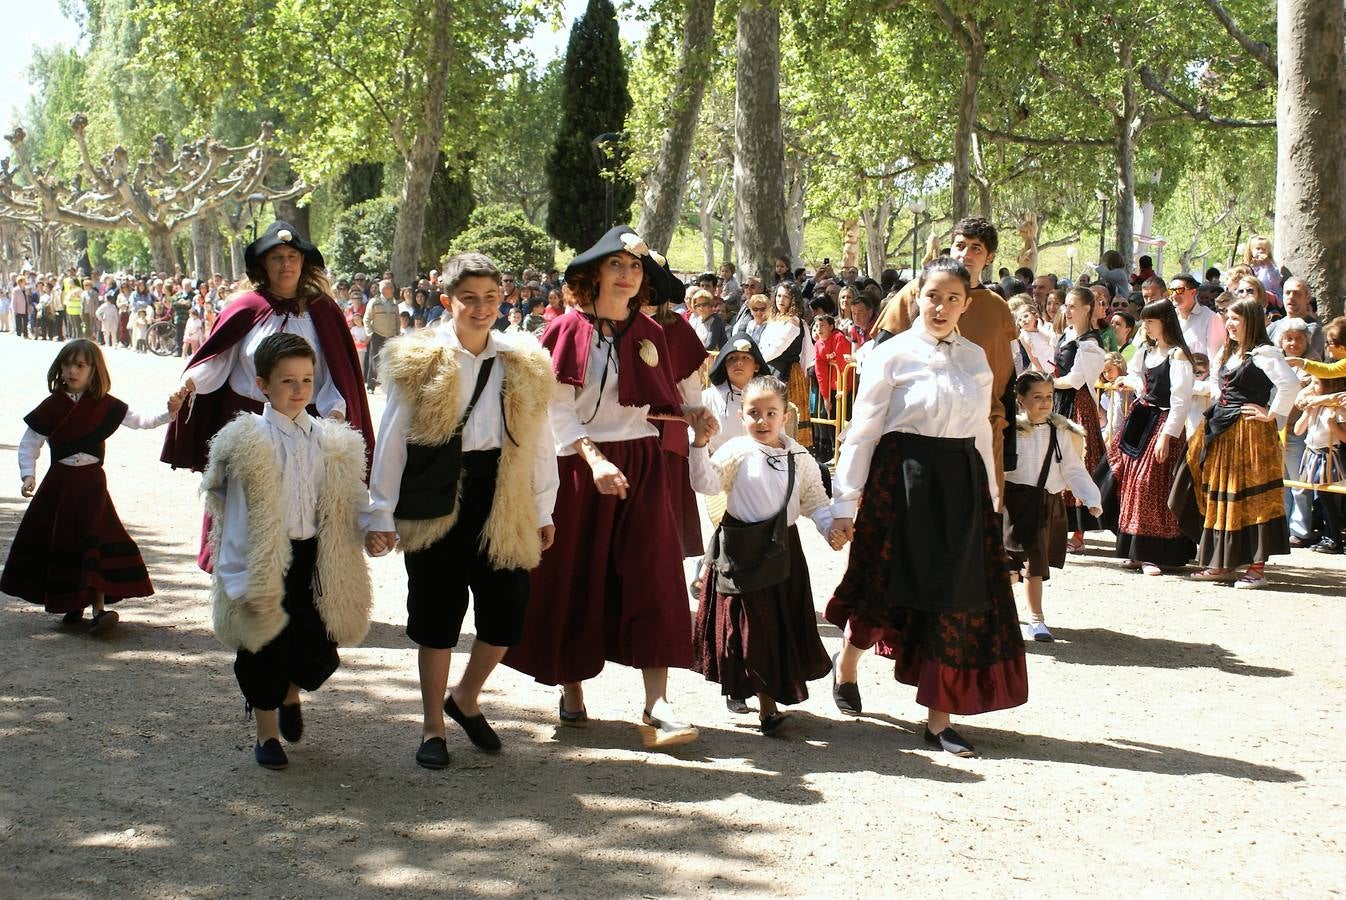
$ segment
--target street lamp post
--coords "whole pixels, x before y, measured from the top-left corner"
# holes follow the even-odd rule
[[[1073,280],[1074,262],[1077,251],[1076,246],[1070,244],[1065,251],[1069,261],[1069,280],[1073,286]]]
[[[916,275],[917,269],[919,262],[919,235],[920,217],[925,211],[927,207],[923,200],[918,198],[911,205],[911,209],[913,213],[913,228],[912,273],[913,279]]]
[[[248,195],[246,199],[251,221],[251,240],[255,243],[257,236],[258,214],[264,206],[267,198],[263,193],[257,192]]]

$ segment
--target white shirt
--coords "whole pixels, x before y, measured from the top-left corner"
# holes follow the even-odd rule
[[[1072,367],[1068,372],[1059,373],[1055,380],[1055,387],[1059,389],[1073,388],[1087,390],[1096,402],[1097,398],[1095,386],[1106,365],[1106,352],[1093,336],[1078,340],[1076,353]],[[1066,328],[1067,340],[1074,339],[1072,329]]]
[[[1044,488],[1048,493],[1057,494],[1067,488],[1087,507],[1098,507],[1101,502],[1100,492],[1080,458],[1070,434],[1060,433],[1057,442],[1062,457],[1059,462],[1053,457]],[[1036,486],[1049,448],[1052,427],[1048,422],[1032,426],[1028,434],[1021,430],[1017,434],[1017,468],[1005,471],[1006,482]]]
[[[788,524],[793,525],[803,511],[825,537],[831,528],[833,518],[817,463],[801,445],[782,433],[783,447],[770,447],[746,435],[736,438],[722,446],[712,458],[707,448],[692,448],[689,458],[689,471],[693,489],[702,494],[717,494],[724,490],[724,481],[732,459],[741,458],[727,497],[726,509],[729,515],[745,523],[763,522],[775,517],[785,502]],[[787,503],[784,495],[788,480],[787,455],[794,455],[796,468],[795,483]]]
[[[1195,380],[1192,365],[1179,353],[1171,355],[1145,345],[1136,350],[1129,363],[1128,374],[1118,380],[1140,397],[1144,392],[1144,369],[1153,369],[1163,364],[1166,359],[1170,359],[1170,400],[1169,413],[1161,433],[1172,438],[1178,438],[1185,432],[1188,420],[1188,407],[1191,403]]]
[[[1055,346],[1053,339],[1041,331],[1030,332],[1020,330],[1020,342],[1027,343],[1027,349],[1030,355],[1030,366],[1051,375]],[[1021,355],[1017,346],[1012,345],[1012,350],[1017,369]],[[1037,365],[1032,365],[1036,359]]]
[[[191,366],[183,373],[182,384],[191,378],[198,394],[209,394],[226,384],[237,394],[265,404],[266,398],[256,383],[255,351],[264,338],[277,333],[293,333],[305,338],[314,349],[316,356],[314,388],[314,402],[321,416],[328,416],[334,411],[346,412],[346,403],[330,375],[311,319],[307,314],[291,315],[272,313],[251,329],[242,340],[208,360]]]
[[[389,381],[387,402],[376,439],[370,479],[371,509],[370,531],[395,532],[394,514],[400,495],[400,486],[407,457],[407,436],[413,409],[394,382]],[[506,438],[500,399],[504,389],[505,365],[494,363],[485,386],[461,433],[463,453],[503,448]],[[491,331],[481,355],[474,355],[461,344],[451,321],[435,331],[436,339],[452,350],[458,363],[458,388],[460,409],[465,409],[471,398],[483,362],[498,355],[517,352],[522,341],[533,341],[531,337],[507,337],[501,332]],[[552,525],[552,514],[559,486],[559,477],[550,421],[544,415],[538,425],[531,475],[538,527]],[[498,477],[523,477],[523,473],[500,470]]]
[[[1180,311],[1178,316],[1183,337],[1192,354],[1205,354],[1212,362],[1226,340],[1226,330],[1221,315],[1197,302],[1190,314],[1185,320]]]
[[[1304,412],[1308,419],[1305,435],[1305,447],[1311,450],[1323,450],[1339,444],[1330,427],[1332,422],[1342,423],[1346,421],[1346,410],[1326,408],[1318,408]],[[1334,474],[1340,479],[1343,473],[1335,470]]]
[[[626,407],[618,403],[618,353],[614,347],[609,355],[610,338],[602,337],[594,327],[584,384],[580,388],[558,382],[554,385],[550,414],[556,445],[555,452],[562,456],[574,454],[573,444],[586,436],[595,443],[623,441],[659,436],[659,429],[647,418],[650,406]],[[603,377],[605,367],[607,371],[606,384]]]
[[[983,350],[964,337],[951,335],[946,342],[938,342],[918,325],[874,347],[866,362],[835,475],[832,511],[836,518],[854,518],[876,444],[885,433],[894,432],[953,438],[973,437],[986,468],[993,504],[998,506],[998,490],[989,417],[993,375]]]
[[[1283,353],[1278,349],[1269,345],[1261,345],[1252,351],[1253,364],[1264,372],[1273,384],[1273,393],[1268,405],[1269,411],[1276,416],[1278,425],[1283,427],[1287,415],[1293,407],[1300,385],[1296,371],[1286,362]],[[1226,360],[1219,360],[1219,371],[1226,372],[1236,369],[1243,361],[1243,353],[1236,353]],[[1218,403],[1221,393],[1221,379],[1213,377],[1211,381],[1214,398]]]
[[[730,440],[747,434],[742,418],[742,391],[735,389],[727,379],[722,385],[712,385],[703,391],[701,397],[701,405],[711,410],[719,421],[720,429],[716,435],[710,438],[706,449],[711,455]]]
[[[801,327],[794,319],[769,319],[758,340],[760,351],[764,360],[770,363],[789,349],[801,332]],[[801,345],[801,367],[803,357]],[[751,325],[748,332],[752,333]]]
[[[290,540],[305,540],[317,536],[317,501],[325,482],[325,467],[313,420],[303,411],[293,420],[277,411],[268,403],[260,416],[275,452],[281,478],[280,507],[287,536]],[[215,562],[215,572],[228,596],[235,601],[245,597],[248,580],[248,556],[253,545],[245,487],[241,479],[229,478],[225,485],[224,509],[220,541]],[[362,519],[368,511],[362,510]]]
[[[20,440],[17,455],[21,479],[35,475],[36,463],[40,455],[41,448],[47,438],[28,427]],[[167,424],[171,415],[165,410],[155,414],[144,414],[128,409],[121,426],[142,430],[157,428]],[[77,453],[58,460],[61,464],[71,466],[84,466],[98,464],[100,459],[92,455],[84,453]],[[82,394],[66,393],[73,400],[78,400]]]

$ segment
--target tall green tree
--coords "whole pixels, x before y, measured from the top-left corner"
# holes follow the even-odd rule
[[[568,42],[561,91],[561,119],[546,171],[550,194],[547,216],[547,231],[561,243],[581,250],[592,244],[617,221],[625,221],[635,197],[635,185],[626,177],[621,164],[620,139],[602,144],[602,169],[595,158],[594,141],[604,134],[621,135],[631,106],[626,64],[620,40],[616,12],[610,0],[589,0],[585,14],[574,22]],[[611,213],[608,209],[608,191],[611,195]]]

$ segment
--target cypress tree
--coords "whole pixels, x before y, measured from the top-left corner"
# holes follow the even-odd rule
[[[620,174],[620,153],[605,159],[603,169],[616,175],[611,179],[613,219],[606,216],[606,192],[609,182],[596,167],[590,142],[603,133],[621,133],[632,104],[628,90],[628,76],[620,42],[616,12],[610,0],[589,0],[585,14],[575,22],[569,37],[562,81],[559,130],[545,167],[550,195],[547,213],[547,231],[561,243],[580,251],[590,246],[615,223],[626,220],[635,197],[635,185]]]

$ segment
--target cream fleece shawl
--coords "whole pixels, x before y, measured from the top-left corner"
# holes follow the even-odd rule
[[[482,532],[482,549],[496,569],[535,568],[542,558],[532,480],[522,473],[532,473],[540,428],[548,410],[554,384],[551,362],[545,350],[528,342],[500,342],[496,362],[504,367],[503,409],[508,432],[503,442],[491,513]],[[453,351],[431,332],[418,331],[389,342],[381,357],[381,374],[396,384],[403,398],[412,405],[407,436],[409,442],[432,446],[447,443],[464,409],[459,394],[460,367]],[[459,504],[448,516],[424,520],[395,519],[399,550],[411,553],[428,547],[447,534],[456,520]],[[482,396],[478,404],[501,403],[498,397]]]
[[[229,598],[218,577],[212,579],[213,626],[217,639],[228,648],[256,652],[280,634],[289,620],[283,608],[284,577],[291,561],[291,546],[283,524],[281,471],[262,416],[243,413],[222,428],[212,440],[201,488],[212,520],[208,540],[212,561],[218,550],[223,520],[223,499],[228,478],[241,479],[247,499],[249,526],[253,541],[248,554],[248,586],[245,598]],[[365,449],[361,435],[344,424],[313,419],[325,471],[324,484],[317,501],[318,540],[314,602],[331,638],[343,647],[359,643],[367,633],[372,605],[372,588],[364,557],[363,534],[358,516],[367,496],[364,485]]]

